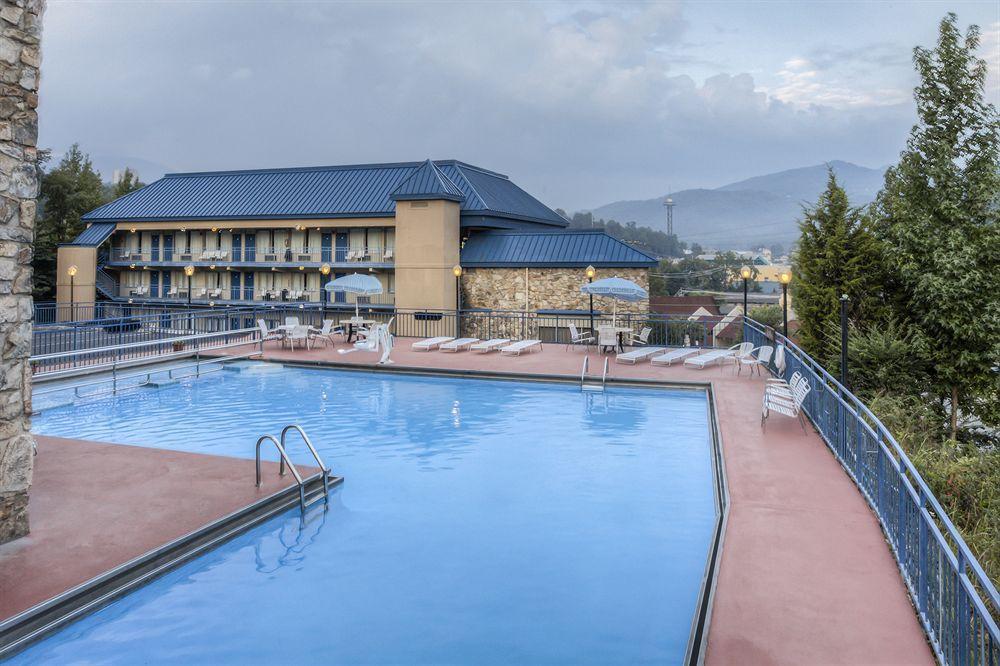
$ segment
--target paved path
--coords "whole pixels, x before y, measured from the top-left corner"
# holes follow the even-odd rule
[[[717,400],[731,503],[707,649],[707,664],[931,664],[935,663],[880,527],[861,495],[814,430],[803,431],[796,421],[778,416],[771,418],[765,432],[759,427],[763,380],[734,375],[732,368],[689,369],[682,367],[612,365],[612,376],[712,383]],[[517,357],[483,356],[470,353],[415,352],[408,348],[412,340],[398,339],[392,357],[398,366],[518,372],[579,376],[584,352],[547,344],[543,352]],[[288,351],[269,343],[265,349],[269,358],[371,365],[379,356],[369,352],[338,353],[336,348]],[[591,357],[592,372],[600,372],[601,360]]]
[[[30,535],[0,546],[0,620],[10,617],[125,562],[192,531],[294,483],[290,476],[280,479],[276,463],[264,463],[262,488],[255,488],[254,461],[224,457],[41,436],[36,436],[38,448],[29,503]]]

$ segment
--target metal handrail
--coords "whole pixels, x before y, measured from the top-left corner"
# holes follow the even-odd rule
[[[609,373],[609,358],[605,356],[604,362],[604,366],[602,376],[602,389],[605,388],[606,380],[607,376]]]
[[[302,428],[296,424],[288,424],[282,430],[280,436],[280,442],[284,448],[286,437],[289,431],[294,430],[298,432],[319,466],[322,472],[322,478],[325,500],[327,504],[329,501],[329,496],[328,477],[331,470],[323,462],[308,436]],[[279,465],[279,473],[284,474],[284,461],[283,458]]]
[[[185,342],[229,335],[251,334],[260,330],[255,327],[171,337],[148,341],[100,347],[38,355],[29,357],[29,363],[54,360],[62,358],[113,351],[119,351],[159,345],[171,344],[179,342]]]
[[[993,615],[1000,607],[1000,595],[931,490],[895,438],[870,409],[819,364],[787,337],[749,318],[744,318],[744,338],[761,342],[770,339],[785,346],[790,363],[786,363],[785,373],[796,369],[807,374],[815,385],[803,405],[803,410],[877,516],[937,658],[944,664],[970,664],[970,656],[981,654],[987,658],[972,663],[1000,663],[1000,630]],[[827,404],[824,399],[829,396],[834,402]]]
[[[302,478],[297,469],[288,457],[284,448],[281,444],[273,435],[265,434],[258,438],[256,445],[256,486],[258,489],[261,485],[261,459],[260,454],[261,446],[264,441],[271,441],[276,447],[279,453],[282,463],[287,463],[288,468],[290,469],[298,485],[301,512],[305,513],[305,486]],[[284,476],[284,468],[283,465],[280,471],[280,476]]]
[[[149,384],[153,375],[166,372],[169,379],[175,378],[173,372],[195,367],[197,375],[208,374],[217,370],[204,371],[200,369],[201,365],[221,365],[228,362],[260,356],[261,352],[257,351],[245,354],[233,355],[218,358],[198,359],[193,363],[156,369],[125,375],[118,375],[114,367],[112,377],[76,383],[69,385],[62,384],[47,388],[33,389],[32,396],[36,396],[73,389],[75,397],[92,397],[100,395],[114,394],[119,390],[117,386],[118,382],[138,377],[146,378],[144,382],[123,387],[122,390],[141,387]],[[108,383],[112,382],[112,390],[83,394],[78,393],[80,388]],[[237,346],[243,346],[242,342]]]
[[[589,354],[587,354],[584,359],[581,375],[581,387],[585,382],[586,376],[589,365]]]

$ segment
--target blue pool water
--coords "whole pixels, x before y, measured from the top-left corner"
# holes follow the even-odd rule
[[[277,371],[224,372],[158,389],[142,389],[44,411],[33,420],[36,433],[253,458],[255,437],[291,422],[301,423],[344,484],[334,491],[329,510],[301,526],[297,509],[273,519],[57,633],[16,656],[14,663],[517,663],[677,663],[683,660],[715,521],[712,462],[706,397],[703,392],[612,387],[604,395],[584,393],[570,385],[285,368]],[[309,461],[295,445],[294,460]]]

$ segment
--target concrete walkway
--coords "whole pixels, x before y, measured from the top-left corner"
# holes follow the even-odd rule
[[[29,502],[30,535],[0,546],[0,621],[14,615],[166,543],[187,534],[294,483],[292,476],[279,477],[277,463],[263,463],[261,488],[255,488],[254,460],[250,460],[41,436],[36,436],[38,450]],[[302,468],[304,472],[313,473],[313,468]]]
[[[709,635],[707,664],[934,664],[934,660],[879,525],[857,489],[814,430],[803,432],[797,421],[777,416],[769,419],[766,432],[759,427],[763,380],[735,374],[732,366],[695,370],[681,366],[617,365],[612,361],[611,376],[713,384],[717,401],[731,504]],[[416,352],[408,349],[413,340],[399,339],[392,355],[397,367],[442,368],[579,376],[584,352],[547,344],[542,352],[514,358],[469,353]],[[367,352],[337,353],[348,346],[289,351],[269,343],[264,351],[270,359],[372,365],[379,355]],[[592,352],[591,370],[599,375],[603,360]]]

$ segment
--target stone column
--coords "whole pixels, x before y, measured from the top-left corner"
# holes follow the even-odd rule
[[[38,190],[36,141],[41,21],[45,0],[0,0],[0,544],[28,533],[28,492],[32,479],[33,441],[30,432],[30,368],[28,362],[31,347],[32,291],[31,268],[33,231]]]

